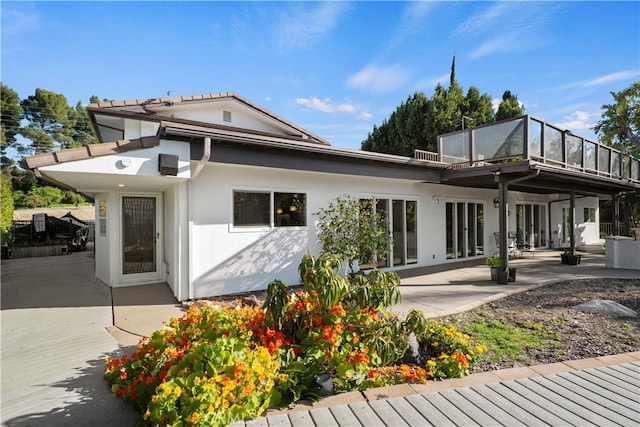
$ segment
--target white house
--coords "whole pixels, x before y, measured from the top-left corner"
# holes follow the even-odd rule
[[[95,200],[96,235],[95,239],[96,277],[114,287],[166,281],[179,301],[263,289],[275,278],[291,284],[299,283],[297,267],[305,252],[319,253],[314,213],[340,195],[377,199],[376,209],[386,212],[394,240],[383,268],[404,269],[485,257],[497,251],[495,235],[514,234],[523,242],[537,248],[574,246],[599,242],[598,198],[615,196],[621,192],[640,189],[640,162],[602,145],[577,137],[529,116],[441,136],[438,153],[417,152],[414,158],[335,148],[321,138],[232,92],[206,95],[90,104],[88,110],[101,144],[27,157],[26,164],[42,178],[92,196]]]

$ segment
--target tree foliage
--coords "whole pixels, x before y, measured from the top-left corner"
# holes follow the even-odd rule
[[[608,145],[613,146],[633,155],[640,158],[640,82],[637,82],[619,92],[610,92],[614,100],[613,104],[607,104],[602,106],[602,118],[593,129],[596,133],[601,141]]]
[[[17,142],[16,136],[20,133],[20,122],[23,111],[20,102],[19,95],[13,90],[1,83],[0,84],[0,111],[1,115],[0,126],[0,154],[2,157],[1,161],[2,167],[10,166],[14,163],[13,160],[6,156],[6,152],[7,148],[13,147]]]
[[[517,95],[513,95],[508,89],[503,93],[502,100],[497,110],[496,117],[497,121],[521,116],[524,114],[524,110],[517,98]]]
[[[34,94],[23,100],[21,104],[24,111],[23,116],[28,122],[21,132],[24,137],[32,141],[31,147],[25,147],[24,152],[39,154],[53,151],[56,147],[67,148],[73,144],[75,118],[74,110],[69,106],[65,96],[44,89],[38,88]]]
[[[449,87],[445,88],[439,83],[430,99],[422,92],[416,92],[404,102],[378,127],[374,125],[373,130],[361,144],[361,150],[408,156],[412,156],[415,149],[430,151],[437,151],[437,136],[459,130],[496,121],[496,114],[493,109],[491,97],[487,94],[482,94],[477,87],[471,85],[466,94],[455,78],[455,56],[452,63]],[[507,90],[499,107],[500,119],[522,116],[523,111],[515,97]]]
[[[3,171],[0,174],[0,232],[4,233],[8,232],[12,224],[13,213],[14,209],[14,203],[12,193],[11,177],[7,172]]]

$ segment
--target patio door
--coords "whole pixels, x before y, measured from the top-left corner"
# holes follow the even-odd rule
[[[484,254],[484,206],[482,203],[464,202],[446,202],[446,243],[447,259],[455,259],[479,256]]]
[[[516,220],[517,236],[518,242],[527,246],[532,246],[536,248],[547,246],[548,240],[546,229],[547,219],[545,204],[516,204]]]
[[[121,225],[122,237],[121,271],[124,282],[148,282],[159,281],[161,277],[159,265],[160,255],[159,257],[160,239],[159,226],[160,222],[158,204],[158,195],[145,195],[143,196],[122,196],[121,200],[122,212],[122,220]]]

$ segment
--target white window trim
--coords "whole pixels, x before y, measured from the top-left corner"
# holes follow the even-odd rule
[[[229,218],[229,233],[247,233],[266,232],[278,228],[305,228],[309,226],[309,191],[305,189],[253,187],[240,186],[238,187],[230,187],[229,195],[230,199]],[[234,192],[267,193],[270,195],[269,215],[269,225],[251,226],[238,226],[234,225]],[[276,227],[274,221],[274,212],[273,212],[275,197],[275,193],[296,193],[305,195],[305,226],[284,226]]]

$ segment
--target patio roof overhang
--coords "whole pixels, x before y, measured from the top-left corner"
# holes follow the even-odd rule
[[[456,186],[476,188],[498,189],[500,180],[506,181],[519,180],[508,186],[509,190],[540,194],[569,194],[573,191],[576,195],[591,195],[601,197],[613,197],[616,193],[640,191],[640,184],[623,178],[612,178],[589,173],[551,166],[532,160],[527,160],[456,169],[452,168],[442,172],[442,183]]]

